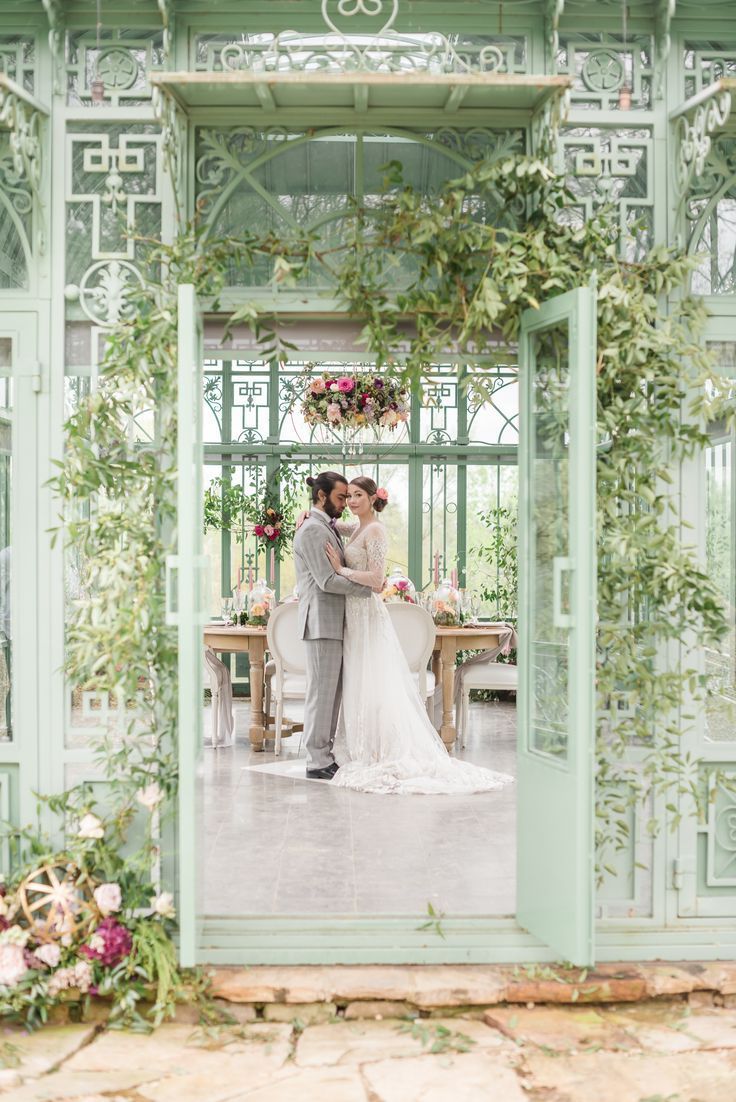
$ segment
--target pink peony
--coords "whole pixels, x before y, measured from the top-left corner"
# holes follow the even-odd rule
[[[310,385],[310,392],[314,395],[318,395],[324,393],[326,386],[324,378],[315,378]]]
[[[96,959],[106,966],[111,965],[128,956],[132,947],[132,937],[127,928],[112,917],[108,917],[101,922],[94,932],[88,944],[81,947],[80,952],[90,959]]]
[[[327,406],[327,416],[328,420],[336,422],[340,421],[342,417],[340,406],[334,402]]]
[[[118,884],[114,883],[103,883],[94,890],[94,900],[103,916],[120,910],[122,901],[121,890]]]
[[[378,487],[376,493],[376,497],[383,501],[387,502],[389,498],[388,491],[383,487]]]
[[[355,384],[353,379],[344,376],[337,379],[337,387],[340,392],[347,394],[353,391]]]
[[[263,529],[261,534],[265,535],[270,539],[273,537],[275,530],[272,525],[266,525]]]
[[[14,987],[28,970],[23,947],[18,944],[7,944],[0,944],[0,986]]]

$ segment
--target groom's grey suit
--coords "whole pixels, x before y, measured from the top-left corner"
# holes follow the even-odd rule
[[[356,584],[334,571],[326,555],[325,545],[328,541],[333,543],[345,560],[343,546],[339,534],[330,526],[330,519],[323,510],[314,509],[295,535],[294,554],[299,595],[298,621],[300,636],[306,643],[307,669],[304,726],[308,769],[326,768],[334,760],[332,751],[341,703],[345,596],[371,598],[371,588]]]

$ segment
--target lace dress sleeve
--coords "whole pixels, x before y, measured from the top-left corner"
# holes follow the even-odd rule
[[[364,571],[355,570],[344,566],[339,572],[355,583],[369,586],[375,590],[382,590],[385,579],[385,574],[387,550],[387,540],[385,530],[381,524],[376,524],[366,532],[365,543],[368,569]]]
[[[357,529],[359,522],[353,521],[346,521],[338,520],[335,527],[337,531],[342,538],[348,538],[352,536]]]

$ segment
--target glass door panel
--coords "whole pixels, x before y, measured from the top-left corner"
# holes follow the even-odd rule
[[[564,294],[523,316],[520,353],[523,394],[520,459],[520,640],[518,921],[568,960],[582,966],[593,962],[593,810],[595,559],[595,295],[589,288]]]

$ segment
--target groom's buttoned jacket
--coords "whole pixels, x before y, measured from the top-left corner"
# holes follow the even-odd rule
[[[339,535],[331,526],[328,516],[321,510],[313,509],[296,534],[293,547],[299,596],[298,623],[300,639],[343,639],[346,596],[371,597],[372,591],[369,587],[358,585],[334,571],[327,557],[325,543],[332,542],[344,560],[344,551]]]

